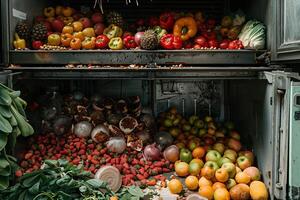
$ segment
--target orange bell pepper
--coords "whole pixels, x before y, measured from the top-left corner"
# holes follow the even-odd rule
[[[197,32],[197,24],[193,17],[184,17],[179,19],[175,22],[175,24],[173,29],[173,33],[175,36],[179,36],[183,41],[185,41],[195,36]]]

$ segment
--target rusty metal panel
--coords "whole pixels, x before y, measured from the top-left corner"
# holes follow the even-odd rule
[[[118,50],[114,51],[108,50],[86,50],[74,51],[70,50],[60,51],[47,51],[43,50],[19,51],[12,50],[10,53],[10,64],[35,64],[39,65],[44,64],[52,65],[51,64],[116,64],[147,64],[151,63],[162,64],[180,64],[203,65],[207,64],[212,65],[212,64],[231,65],[251,65],[256,64],[256,52],[252,50],[170,50],[172,51],[164,50],[154,50],[150,51],[142,50]]]

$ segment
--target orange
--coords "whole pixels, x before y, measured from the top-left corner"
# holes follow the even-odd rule
[[[245,172],[240,172],[236,174],[235,179],[237,183],[242,183],[246,184],[250,183],[251,179],[251,177]]]
[[[118,197],[117,196],[114,196],[110,197],[110,200],[118,200]]]
[[[207,166],[204,166],[201,170],[201,176],[203,176],[208,179],[212,179],[213,178],[215,173],[214,169]]]
[[[192,156],[195,158],[200,158],[204,157],[206,151],[205,150],[203,147],[196,147],[192,152]]]
[[[201,196],[205,197],[209,200],[212,200],[214,195],[214,192],[212,187],[210,186],[203,186],[199,188],[199,191],[198,191]]]
[[[199,187],[208,186],[212,186],[212,182],[204,177],[202,176],[199,180],[198,185],[199,183]]]
[[[171,193],[176,194],[182,193],[181,192],[183,188],[182,183],[177,179],[173,179],[168,183],[168,187]]]
[[[183,162],[177,162],[179,163],[175,163],[175,171],[178,176],[184,177],[188,175],[189,173],[189,165],[187,163]]]
[[[226,188],[225,184],[220,182],[215,182],[212,186],[212,187],[214,191],[219,188]]]
[[[230,200],[230,194],[226,188],[218,188],[214,193],[214,200]]]
[[[215,177],[217,181],[221,182],[225,182],[229,179],[229,175],[226,169],[224,168],[220,168],[216,170]]]
[[[199,163],[193,162],[189,164],[189,173],[192,175],[197,176],[201,173],[200,172],[203,165],[201,166]]]
[[[195,176],[191,175],[189,176],[185,179],[185,183],[186,187],[190,190],[196,190],[198,187],[198,178]]]

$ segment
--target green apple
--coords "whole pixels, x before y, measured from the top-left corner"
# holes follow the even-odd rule
[[[171,127],[173,122],[172,121],[171,119],[165,119],[163,123],[165,127]]]
[[[199,118],[200,117],[193,115],[189,117],[189,122],[192,126],[195,122],[195,121],[199,119]]]
[[[199,130],[198,135],[200,137],[206,134],[207,130],[206,132],[206,129],[203,128]]]
[[[240,169],[241,167],[241,170],[243,170],[251,166],[251,161],[245,156],[241,156],[237,158],[237,164]]]
[[[192,135],[196,135],[198,133],[198,129],[196,127],[192,127],[190,131],[190,132]]]
[[[187,132],[191,130],[191,125],[189,124],[184,124],[182,128],[183,130],[183,131]]]
[[[236,181],[234,179],[230,178],[226,183],[226,186],[228,190],[229,190],[236,185]]]
[[[218,151],[214,150],[210,150],[206,155],[206,161],[213,161],[217,162],[221,157],[221,155]]]
[[[169,132],[173,137],[177,137],[180,133],[180,132],[179,128],[176,128],[174,127],[170,129]]]
[[[61,41],[60,35],[53,33],[54,34],[50,34],[48,37],[48,44],[54,46],[59,46]]]
[[[233,150],[232,149],[228,149],[226,150],[225,151],[223,157],[227,157],[228,158],[233,162],[235,162],[237,157],[237,153]]]
[[[184,162],[189,163],[192,159],[192,155],[191,151],[185,148],[182,148],[180,151],[180,160]]]
[[[222,168],[226,169],[228,173],[230,178],[234,178],[236,173],[236,166],[232,163],[224,163],[221,168]]]
[[[204,165],[204,167],[207,166],[215,170],[215,172],[218,168],[219,170],[219,167],[217,163],[213,161],[207,161]]]
[[[188,147],[190,151],[192,151],[198,146],[196,141],[192,140],[188,143]]]
[[[221,158],[217,161],[217,162],[220,168],[224,163],[232,163],[232,162],[229,158],[223,157]]]
[[[199,119],[197,119],[196,121],[195,119],[194,126],[198,128],[203,128],[204,126],[204,121],[203,121]]]
[[[213,145],[213,149],[217,151],[222,155],[224,153],[225,149],[225,145],[222,143],[216,143]]]

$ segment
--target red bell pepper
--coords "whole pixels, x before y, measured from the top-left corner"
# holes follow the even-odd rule
[[[171,30],[173,28],[175,21],[173,14],[169,12],[164,12],[166,13],[163,13],[160,15],[159,22],[160,27],[164,29]]]
[[[158,26],[159,24],[159,19],[156,17],[155,16],[151,16],[149,19],[149,23],[148,21],[150,27]]]
[[[165,49],[181,49],[182,47],[183,42],[182,41],[180,37],[179,36],[175,36],[172,34],[167,34],[163,36],[162,37],[160,41],[160,45]]]
[[[97,49],[104,49],[108,47],[108,44],[110,40],[106,35],[99,35],[98,37],[97,35],[95,46]]]
[[[135,41],[135,37],[133,36],[127,35],[129,36],[126,36],[123,40],[124,46],[129,49],[134,48],[138,47],[137,46],[136,42]]]

